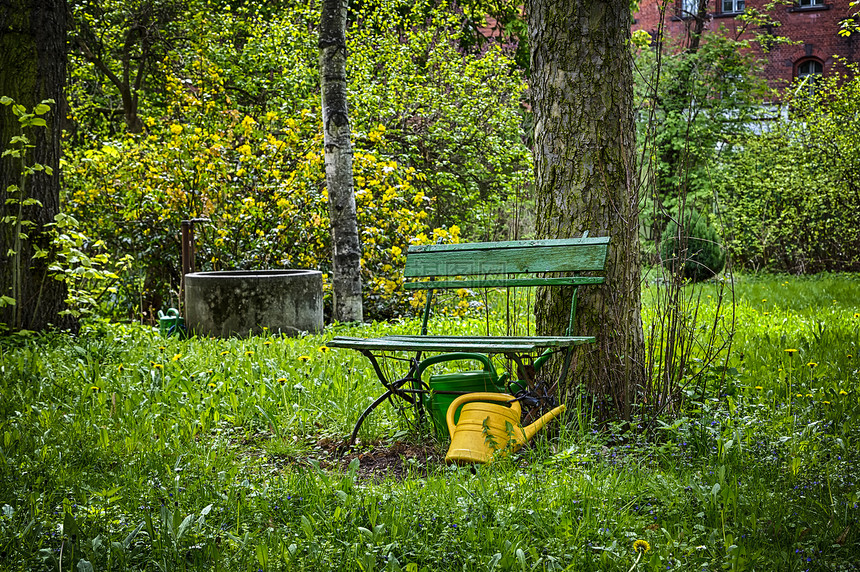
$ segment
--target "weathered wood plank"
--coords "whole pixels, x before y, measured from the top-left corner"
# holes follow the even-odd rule
[[[492,249],[479,248],[448,250],[410,250],[404,271],[404,277],[460,276],[552,272],[571,272],[603,270],[607,254],[607,243],[569,246],[543,245],[516,248]]]
[[[408,250],[409,254],[421,252],[449,252],[461,250],[499,250],[538,247],[554,247],[600,245],[608,245],[611,237],[591,237],[589,238],[543,239],[513,241],[481,242],[450,244],[411,245]]]
[[[405,282],[402,287],[406,290],[473,288],[497,288],[520,287],[574,285],[586,285],[599,284],[605,281],[605,277],[583,277],[565,277],[506,279],[446,280]]]

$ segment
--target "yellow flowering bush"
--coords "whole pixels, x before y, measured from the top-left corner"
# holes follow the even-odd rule
[[[99,148],[71,156],[65,172],[69,191],[66,204],[114,253],[133,256],[137,280],[127,279],[126,300],[146,299],[144,312],[158,310],[177,289],[180,270],[179,222],[194,218],[207,218],[210,222],[198,227],[198,269],[312,268],[330,272],[331,250],[320,115],[308,108],[289,115],[273,112],[254,118],[228,106],[229,97],[217,104],[212,101],[223,94],[216,68],[206,75],[213,81],[193,91],[177,77],[168,77],[167,88],[172,97],[169,117],[145,117],[146,132],[108,141]],[[358,221],[364,250],[362,263],[369,316],[386,318],[409,309],[409,297],[401,292],[402,270],[409,243],[458,242],[460,229],[430,229],[427,225],[429,199],[413,185],[422,176],[391,159],[358,149],[354,156],[355,190]],[[377,141],[385,135],[378,130]]]

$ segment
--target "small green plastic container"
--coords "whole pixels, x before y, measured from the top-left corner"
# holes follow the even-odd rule
[[[428,383],[432,393],[423,395],[423,403],[431,418],[437,435],[441,438],[446,438],[450,437],[446,421],[447,412],[451,404],[459,395],[455,394],[440,394],[434,392],[441,391],[449,391],[469,393],[478,392],[493,392],[504,393],[504,389],[497,384],[497,377],[495,373],[481,370],[430,376]],[[459,412],[455,412],[454,421],[458,422]]]
[[[158,314],[159,318],[159,332],[161,336],[166,338],[174,333],[178,333],[184,325],[184,318],[180,317],[178,309],[171,308],[165,313],[159,310]]]

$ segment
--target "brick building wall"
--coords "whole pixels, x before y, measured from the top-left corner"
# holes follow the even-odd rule
[[[766,56],[768,62],[763,72],[772,86],[778,87],[805,73],[831,73],[836,62],[836,56],[844,58],[849,62],[860,62],[860,34],[856,33],[848,37],[839,36],[840,22],[858,8],[851,9],[849,0],[796,0],[790,4],[777,6],[770,14],[771,19],[782,24],[766,30],[774,35],[788,38],[797,43],[792,45],[775,44]],[[685,6],[692,11],[698,5],[697,0],[640,0],[640,11],[634,17],[633,30],[644,30],[654,37],[659,27],[661,6],[665,4],[665,36],[682,41],[688,37],[695,24],[695,18],[683,10]],[[719,30],[722,26],[733,37],[742,23],[737,20],[737,12],[723,12],[723,8],[761,8],[768,0],[708,0],[708,13],[704,34]],[[752,38],[748,30],[742,37]],[[762,52],[755,43],[758,54]]]

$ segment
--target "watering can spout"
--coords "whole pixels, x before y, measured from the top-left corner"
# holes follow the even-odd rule
[[[565,411],[565,405],[562,404],[542,416],[531,424],[523,428],[526,441],[531,440],[537,432],[541,429],[550,421],[557,417]]]

